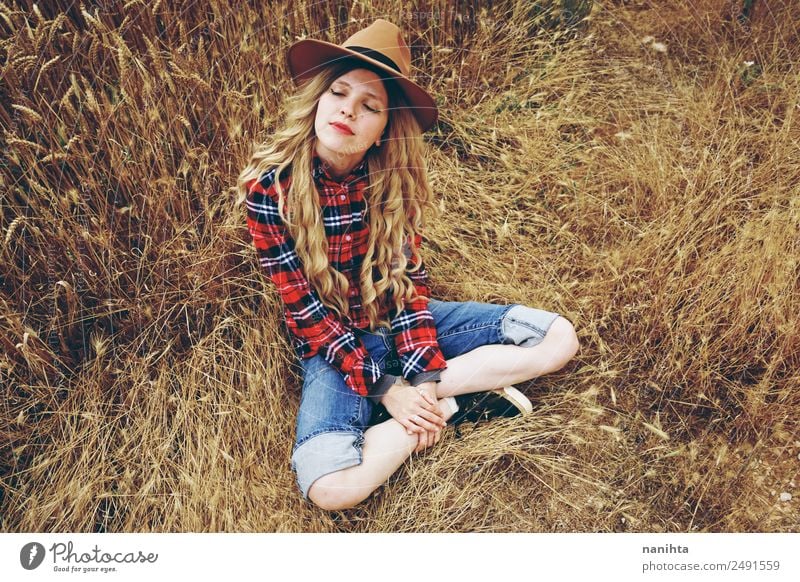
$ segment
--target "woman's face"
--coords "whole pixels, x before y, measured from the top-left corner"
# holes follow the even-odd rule
[[[315,128],[317,139],[317,151],[323,159],[328,159],[334,166],[343,167],[357,164],[381,135],[388,121],[388,96],[383,83],[377,74],[367,69],[354,69],[337,78],[319,99],[315,121]],[[336,123],[348,126],[352,134],[336,128]]]

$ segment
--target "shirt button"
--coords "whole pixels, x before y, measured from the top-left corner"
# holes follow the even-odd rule
[[[346,236],[345,234],[345,240],[350,241],[351,239],[351,235],[347,234]]]
[[[346,197],[343,193],[341,196],[340,194],[340,199],[344,201],[346,198]]]

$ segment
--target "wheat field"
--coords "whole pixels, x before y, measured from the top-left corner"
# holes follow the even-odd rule
[[[267,3],[222,1],[4,2],[0,3],[0,141],[0,383],[0,529],[5,532],[470,532],[799,532],[800,413],[800,3],[788,0],[736,0],[434,2],[417,8],[398,2]],[[293,89],[284,59],[288,46],[305,35],[338,43],[379,16],[397,23],[411,46],[416,79],[438,99],[440,122],[425,138],[438,215],[428,222],[426,260],[435,298],[524,304],[559,312],[575,324],[582,348],[566,368],[518,386],[534,403],[534,414],[446,432],[440,444],[410,459],[374,495],[354,509],[328,513],[301,500],[289,462],[302,380],[282,324],[281,301],[256,259],[234,183],[255,142],[266,140],[280,119],[282,98]]]

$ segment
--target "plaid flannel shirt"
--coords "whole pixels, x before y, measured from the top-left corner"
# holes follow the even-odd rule
[[[358,337],[354,335],[353,328],[369,329],[369,320],[362,308],[359,280],[360,266],[367,249],[369,229],[363,192],[368,182],[366,158],[345,179],[334,179],[319,156],[314,153],[312,175],[320,195],[324,226],[328,242],[328,257],[330,265],[346,276],[349,283],[349,313],[341,318],[323,304],[303,272],[294,242],[278,213],[278,194],[275,188],[275,168],[247,184],[247,223],[261,266],[265,268],[281,295],[287,327],[291,333],[294,349],[301,358],[308,359],[319,353],[342,374],[347,385],[358,394],[379,399],[397,378],[389,374],[383,374]],[[405,303],[398,314],[393,307],[390,313],[391,330],[403,375],[413,386],[426,381],[438,381],[440,372],[448,366],[437,342],[435,323],[427,305],[430,294],[424,263],[416,273],[408,273],[419,299]],[[291,176],[283,173],[280,184],[285,194],[291,182]],[[417,257],[411,257],[408,240],[402,249],[411,264],[416,264]],[[415,242],[418,248],[423,240],[418,233]]]

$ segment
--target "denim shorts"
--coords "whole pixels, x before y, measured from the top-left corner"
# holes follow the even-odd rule
[[[296,426],[296,441],[292,451],[291,466],[296,475],[298,486],[304,498],[308,500],[308,491],[315,480],[326,474],[361,464],[365,430],[369,427],[374,405],[371,399],[360,396],[347,387],[340,372],[328,363],[322,355],[318,354],[310,358],[299,360],[303,370],[303,386]],[[429,299],[428,308],[434,318],[438,342],[445,359],[451,359],[486,344],[513,344],[525,347],[535,346],[543,340],[550,326],[559,314],[518,304],[500,305],[472,301],[462,302],[451,302]],[[389,354],[393,352],[393,336],[387,328],[374,331],[355,329],[354,333],[362,342],[370,355],[385,373]]]

